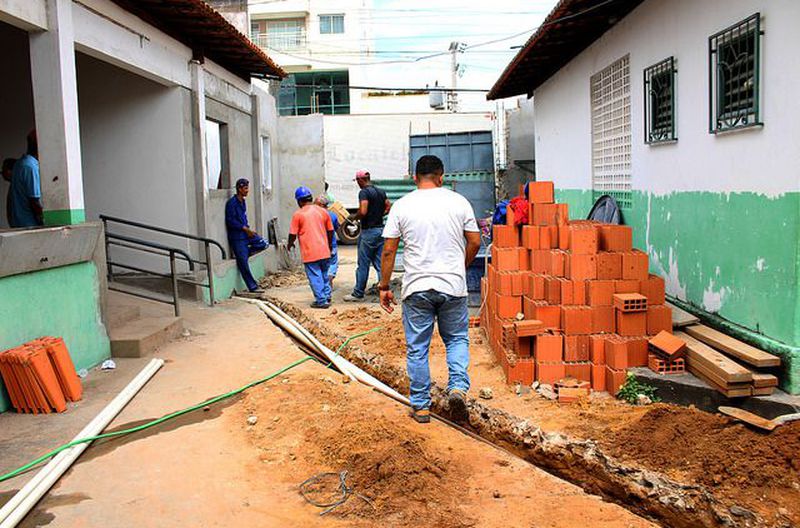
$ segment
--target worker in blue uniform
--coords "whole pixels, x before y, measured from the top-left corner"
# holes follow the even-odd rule
[[[246,211],[246,198],[249,192],[249,180],[242,178],[236,181],[236,194],[227,201],[225,209],[225,220],[229,245],[235,257],[239,271],[249,291],[253,293],[263,293],[264,290],[259,288],[251,272],[248,259],[251,255],[268,247],[268,242],[249,227]]]

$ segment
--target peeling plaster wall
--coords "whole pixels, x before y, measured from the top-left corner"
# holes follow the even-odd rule
[[[558,199],[569,203],[571,218],[585,217],[592,204],[591,179],[591,141],[589,87],[590,76],[626,54],[630,55],[633,208],[623,211],[624,221],[634,227],[634,243],[650,255],[651,271],[665,277],[669,294],[788,345],[800,346],[800,152],[795,143],[800,134],[800,108],[795,102],[800,83],[800,58],[790,51],[800,46],[800,36],[793,27],[800,18],[800,3],[787,0],[759,1],[729,0],[722,11],[715,2],[648,0],[535,91],[537,172],[541,179],[555,180]],[[708,36],[757,12],[762,14],[763,35],[761,97],[763,127],[716,135],[708,133]],[[677,143],[648,146],[643,139],[643,69],[671,55],[676,58]],[[794,386],[800,391],[800,356],[786,359]]]

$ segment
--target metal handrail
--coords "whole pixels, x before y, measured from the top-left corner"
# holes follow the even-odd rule
[[[166,252],[166,254],[147,251],[148,252],[154,254],[159,254],[166,256],[171,252],[181,256],[188,263],[190,271],[194,271],[194,261],[187,253],[180,249],[167,246],[153,242],[146,241],[123,235],[108,233],[106,233],[106,236],[111,239],[124,241],[133,244],[137,244]],[[109,244],[118,245],[129,248],[130,249],[146,251],[146,250],[125,245],[117,244],[113,242],[109,242]]]
[[[226,251],[220,243],[210,238],[202,237],[165,228],[146,224],[139,222],[101,214],[99,217],[103,223],[104,229],[108,277],[109,281],[114,280],[113,267],[135,270],[157,276],[167,277],[171,279],[173,292],[173,304],[177,316],[179,312],[178,289],[178,281],[209,288],[209,303],[212,308],[215,301],[213,264],[209,246],[214,245],[220,250],[222,260],[227,258]],[[205,261],[195,260],[186,252],[181,249],[124,235],[108,232],[108,222],[111,222],[200,242],[204,245]],[[109,256],[109,248],[112,244],[136,251],[140,251],[163,256],[168,256],[170,260],[170,271],[169,275],[138,268],[118,262],[112,261]],[[195,264],[205,265],[208,277],[208,284],[176,277],[176,258],[186,261],[190,271],[195,271]],[[130,294],[145,298],[167,302],[142,294],[125,291]]]
[[[194,235],[156,226],[153,226],[139,222],[119,218],[101,214],[99,217],[104,223],[109,222],[113,222],[158,232],[202,242],[217,246],[221,253],[222,260],[226,260],[226,251],[220,243],[213,239],[205,237],[201,237]]]

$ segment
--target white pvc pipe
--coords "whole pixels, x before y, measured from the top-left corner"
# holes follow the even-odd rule
[[[81,443],[65,450],[58,454],[43,468],[15,495],[0,510],[0,528],[13,528],[20,522],[53,485],[67,470],[89,445],[89,443]],[[163,359],[154,359],[72,440],[95,436],[101,433],[164,364]]]
[[[356,380],[347,365],[346,360],[326,347],[312,334],[279,308],[273,304],[257,300],[241,299],[242,300],[258,306],[277,324],[296,338],[299,333],[305,340],[297,338],[303,343],[310,342],[312,350],[316,350],[334,364],[341,372],[349,377],[352,381]]]
[[[272,303],[241,298],[242,300],[258,306],[277,324],[305,344],[310,340],[314,343],[313,349],[317,350],[326,357],[344,374],[352,380],[356,380],[396,399],[408,405],[410,401],[406,397],[368,373],[357,367],[350,362],[321,343],[314,335],[283,311]]]

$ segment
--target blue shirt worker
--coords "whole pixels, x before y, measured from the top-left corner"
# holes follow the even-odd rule
[[[322,208],[327,210],[333,225],[333,237],[331,247],[331,255],[329,261],[328,273],[327,275],[332,290],[333,288],[333,283],[338,271],[338,245],[336,233],[339,231],[340,225],[337,214],[330,210],[329,207],[331,203],[329,196],[325,195],[319,195],[316,200],[315,203]]]
[[[358,195],[359,203],[359,210],[350,216],[350,220],[358,219],[361,223],[361,232],[358,243],[358,254],[355,286],[351,294],[344,297],[345,302],[358,302],[364,298],[370,266],[375,268],[379,280],[381,276],[381,256],[383,248],[383,217],[390,211],[391,205],[385,192],[372,184],[370,173],[365,170],[356,171],[355,180],[361,190]]]
[[[253,293],[263,293],[264,290],[259,288],[249,267],[249,256],[268,247],[268,242],[249,227],[246,211],[246,198],[249,192],[249,181],[243,177],[236,182],[236,194],[227,201],[225,209],[225,219],[229,245],[235,257],[239,271],[249,291]]]
[[[38,145],[36,132],[32,131],[27,138],[27,153],[14,164],[11,179],[10,197],[11,213],[11,227],[18,228],[33,227],[43,225],[43,208],[41,202],[40,177],[38,155]]]

